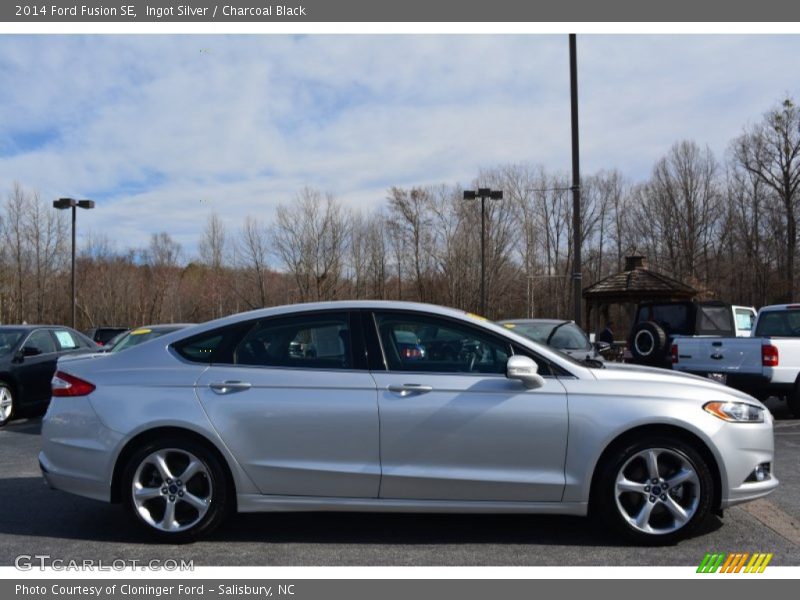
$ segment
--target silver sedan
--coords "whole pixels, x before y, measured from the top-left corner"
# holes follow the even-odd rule
[[[49,486],[103,501],[121,502],[140,525],[168,541],[191,541],[217,527],[229,511],[316,511],[499,512],[595,515],[619,533],[641,543],[670,543],[688,534],[710,514],[769,494],[779,484],[773,472],[772,416],[756,399],[712,381],[663,370],[612,364],[589,366],[469,313],[424,304],[356,301],[284,306],[240,314],[171,333],[120,353],[62,360],[52,382],[53,398],[43,424],[40,465]]]

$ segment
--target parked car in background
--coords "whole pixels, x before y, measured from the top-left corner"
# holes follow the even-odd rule
[[[108,350],[109,354],[123,351],[147,341],[157,338],[169,333],[191,326],[194,324],[181,323],[177,324],[168,324],[148,325],[133,329],[123,334]]]
[[[123,503],[131,518],[154,536],[170,542],[192,541],[218,527],[228,512],[350,510],[363,511],[536,513],[595,516],[620,533],[642,543],[672,543],[700,525],[709,514],[767,495],[775,489],[772,417],[756,399],[713,382],[666,370],[607,363],[583,363],[506,328],[460,311],[425,304],[379,301],[347,301],[272,307],[208,322],[117,353],[60,361],[53,383],[53,400],[43,422],[40,464],[45,479],[52,487],[96,499]],[[427,350],[423,357],[402,352],[402,332],[412,332],[422,346],[435,339],[460,350],[456,354]],[[293,345],[315,343],[315,353],[296,353]]]
[[[94,352],[97,347],[94,341],[80,333],[68,327],[46,325],[9,325],[0,327],[0,427],[16,417],[37,416],[44,413],[51,396],[50,382],[55,371],[57,358],[69,354]]]
[[[701,337],[695,338],[676,337],[670,350],[673,369],[707,377],[744,391],[762,400],[774,396],[787,400],[790,410],[800,418],[800,304],[784,304],[763,307],[758,313],[752,338]]]
[[[630,354],[629,362],[665,368],[671,368],[670,348],[675,336],[710,336],[733,337],[748,335],[756,312],[754,308],[734,306],[720,301],[697,302],[691,301],[680,301],[676,302],[652,302],[642,303],[638,306],[628,343]],[[750,318],[745,318],[745,313],[749,314]]]
[[[609,344],[601,342],[593,344],[587,335],[574,321],[553,319],[513,319],[500,321],[500,324],[516,333],[526,336],[537,342],[549,346],[566,354],[577,360],[584,361],[588,360],[603,361],[604,359],[600,352],[608,348]]]
[[[123,327],[98,327],[85,330],[84,334],[95,342],[100,346],[106,346],[110,340],[120,334],[129,330]]]
[[[130,329],[125,329],[110,339],[105,345],[100,348],[99,352],[107,352],[111,350],[117,343],[131,331]]]

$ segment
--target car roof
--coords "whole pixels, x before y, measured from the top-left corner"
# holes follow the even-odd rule
[[[498,321],[498,323],[504,324],[508,323],[517,324],[549,324],[572,323],[573,321],[565,319],[539,318],[533,319],[509,319]]]
[[[0,325],[0,330],[21,330],[28,331],[41,328],[51,328],[68,329],[72,330],[72,328],[68,326],[63,325],[41,324],[23,324],[19,325],[13,324],[8,324],[4,325]]]

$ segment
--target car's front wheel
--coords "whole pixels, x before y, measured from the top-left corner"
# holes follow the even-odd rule
[[[15,406],[13,395],[11,389],[4,383],[0,382],[0,427],[5,425],[14,418]]]
[[[142,525],[162,541],[177,543],[192,541],[216,528],[226,515],[229,505],[229,492],[227,488],[224,468],[217,457],[203,445],[187,439],[177,438],[148,443],[138,449],[128,461],[122,480],[122,496],[128,509],[138,523]]]
[[[596,497],[598,516],[627,538],[638,543],[651,544],[670,544],[686,536],[707,518],[711,510],[714,493],[714,479],[705,458],[690,444],[680,439],[654,436],[647,439],[643,438],[628,444],[608,459],[603,466]]]

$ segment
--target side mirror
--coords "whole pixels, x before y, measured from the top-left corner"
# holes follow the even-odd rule
[[[611,346],[612,345],[607,342],[595,342],[594,344],[596,352],[600,353],[601,354],[608,351],[611,347]]]
[[[14,362],[18,362],[19,363],[23,362],[25,357],[29,357],[34,356],[41,354],[41,351],[37,348],[29,346],[25,346],[16,352],[13,357]]]
[[[543,377],[538,374],[538,365],[529,357],[518,355],[510,357],[507,363],[507,370],[506,374],[508,379],[520,380],[526,389],[534,389],[542,387],[545,382]]]

